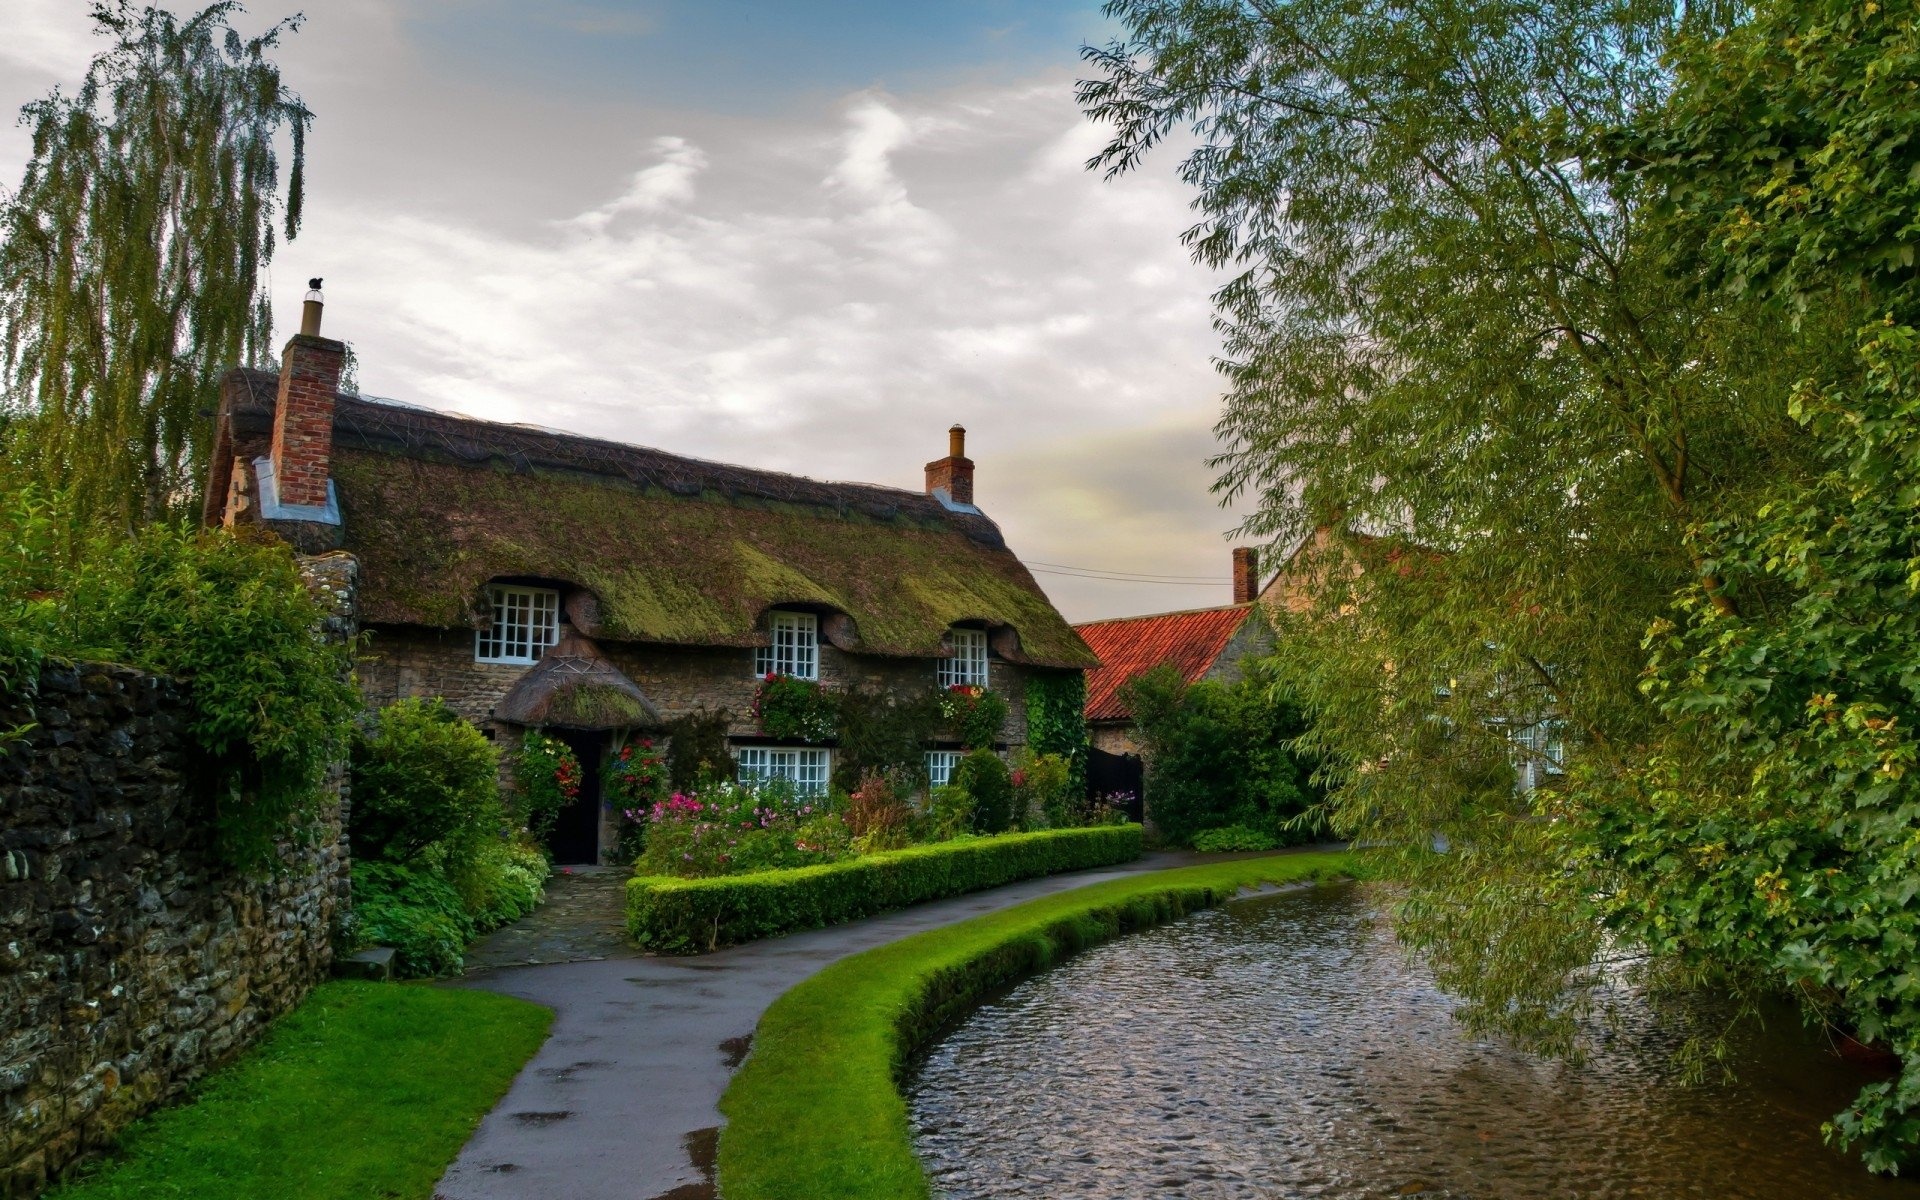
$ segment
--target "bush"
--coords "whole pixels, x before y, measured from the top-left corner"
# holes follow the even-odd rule
[[[1277,694],[1269,671],[1253,662],[1242,679],[1232,684],[1206,681],[1187,686],[1171,668],[1156,668],[1132,681],[1124,692],[1146,750],[1146,807],[1151,821],[1170,842],[1187,845],[1200,831],[1237,825],[1269,834],[1279,844],[1311,840],[1319,827],[1304,820],[1319,798],[1310,780],[1312,765],[1295,757],[1291,744],[1307,727],[1298,707]]]
[[[669,793],[667,763],[650,738],[623,744],[611,758],[607,771],[606,790],[609,802],[619,813],[619,832],[615,856],[620,861],[631,864],[642,854],[654,807],[664,801]]]
[[[836,707],[833,695],[818,682],[769,672],[756,690],[752,711],[767,735],[780,740],[813,743],[823,742],[833,738],[836,727]]]
[[[636,865],[637,873],[699,878],[831,862],[852,853],[852,837],[839,817],[829,812],[825,799],[800,796],[786,780],[768,780],[749,784],[726,782],[694,794],[676,793],[652,810],[646,845]]]
[[[551,869],[545,854],[534,844],[494,839],[482,844],[465,871],[452,881],[466,906],[477,933],[488,931],[531,913],[544,898],[544,883]]]
[[[628,882],[628,929],[636,941],[647,949],[675,953],[699,953],[723,946],[846,921],[1034,877],[1130,861],[1142,852],[1139,825],[1020,834],[885,852],[821,866],[708,879],[679,879],[644,875]]]
[[[544,837],[560,810],[577,797],[583,776],[581,766],[572,749],[564,743],[537,730],[528,730],[512,762],[516,788],[514,814],[515,821],[537,838]]]
[[[1010,710],[1007,702],[996,693],[978,686],[955,684],[938,693],[941,716],[959,738],[963,747],[970,750],[990,748],[999,738]]]
[[[498,752],[482,733],[438,699],[410,698],[381,709],[353,741],[350,838],[356,858],[410,859],[437,842],[472,841],[499,834],[504,819],[498,792]]]
[[[844,821],[862,853],[901,848],[910,841],[913,812],[903,796],[902,782],[894,773],[871,771],[862,777],[848,798]]]
[[[406,977],[426,977],[455,974],[461,970],[464,951],[476,933],[476,926],[460,894],[446,878],[434,870],[397,863],[367,861],[355,863],[352,869],[355,919],[361,942],[395,947],[398,973]]]
[[[1022,829],[1063,828],[1077,823],[1070,800],[1071,768],[1067,760],[1056,754],[1035,754],[1031,748],[1023,747],[1015,753],[1009,779],[1013,788],[1015,821]]]
[[[951,785],[970,796],[972,806],[972,827],[975,832],[986,834],[1003,833],[1011,827],[1013,816],[1013,790],[1009,772],[1003,760],[991,750],[981,749],[967,754],[954,768]]]
[[[946,841],[969,834],[973,826],[973,797],[963,789],[950,784],[932,789],[929,794],[926,813],[916,821],[918,840],[930,842]]]
[[[1269,831],[1252,829],[1238,824],[1199,832],[1192,837],[1193,849],[1205,852],[1245,852],[1277,849],[1282,843]]]

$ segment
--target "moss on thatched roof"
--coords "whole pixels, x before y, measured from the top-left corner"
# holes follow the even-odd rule
[[[658,728],[663,719],[638,686],[610,663],[590,640],[572,631],[516,682],[493,710],[498,720],[529,726],[598,729]]]
[[[1097,662],[983,514],[950,509],[928,495],[868,485],[832,483],[673,456],[659,451],[342,396],[337,405],[332,475],[340,497],[346,548],[362,559],[362,615],[368,622],[457,628],[476,622],[487,582],[504,578],[549,580],[585,588],[596,601],[587,632],[603,640],[732,646],[764,645],[763,616],[770,607],[794,605],[844,613],[852,622],[851,637],[833,639],[846,648],[879,655],[939,656],[944,635],[955,623],[979,623],[1005,632],[995,642],[1014,659],[1054,667],[1091,667]],[[271,418],[272,376],[236,370],[223,393],[236,436]]]

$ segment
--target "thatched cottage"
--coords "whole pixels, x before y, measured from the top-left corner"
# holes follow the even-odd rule
[[[924,491],[818,481],[525,426],[486,421],[337,391],[346,347],[319,334],[320,300],[310,293],[302,332],[287,344],[280,374],[240,368],[224,377],[205,513],[208,524],[261,523],[308,553],[342,549],[359,559],[358,613],[369,640],[359,682],[373,706],[411,695],[441,696],[469,719],[507,740],[527,727],[544,726],[572,744],[589,770],[581,804],[561,817],[553,847],[560,861],[596,861],[610,845],[614,825],[594,798],[598,767],[612,740],[701,708],[731,712],[729,742],[743,770],[823,787],[833,765],[834,744],[781,745],[766,737],[752,715],[754,691],[769,672],[908,695],[955,683],[985,685],[1010,702],[1001,745],[1025,741],[1024,682],[1035,673],[1084,671],[1098,661],[1041,590],[974,499],[963,429],[950,430],[949,455],[926,464]],[[938,782],[957,756],[955,746],[932,744],[927,765]]]

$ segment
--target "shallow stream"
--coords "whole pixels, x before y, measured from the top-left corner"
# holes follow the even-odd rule
[[[908,1093],[919,1149],[937,1193],[952,1200],[1013,1197],[1353,1198],[1709,1197],[1728,1200],[1920,1200],[1920,1182],[1874,1178],[1821,1142],[1818,1128],[1869,1076],[1823,1049],[1790,1015],[1742,1043],[1739,1081],[1685,1087],[1670,1064],[1671,1038],[1647,1012],[1633,1007],[1579,1068],[1468,1036],[1450,1015],[1455,1002],[1405,957],[1361,886],[1345,885],[1242,902],[1096,948],[988,1003],[930,1050]]]

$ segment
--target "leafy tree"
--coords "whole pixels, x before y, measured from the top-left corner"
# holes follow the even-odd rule
[[[1468,1003],[1467,1019],[1569,1050],[1598,985],[1624,962],[1651,988],[1712,986],[1745,1002],[1790,989],[1862,1036],[1884,1040],[1911,1066],[1897,1082],[1870,1089],[1833,1127],[1882,1170],[1912,1156],[1920,1131],[1915,1026],[1911,757],[1915,574],[1912,296],[1916,167],[1914,6],[1773,2],[1748,6],[1421,0],[1410,7],[1311,0],[1115,0],[1127,38],[1098,52],[1081,99],[1116,132],[1097,164],[1125,171],[1184,123],[1200,143],[1182,163],[1203,218],[1186,236],[1200,260],[1233,272],[1216,299],[1227,350],[1222,491],[1259,500],[1251,531],[1306,546],[1299,568],[1310,603],[1283,626],[1282,678],[1308,706],[1339,826],[1381,844],[1409,887],[1398,927]],[[1513,729],[1549,713],[1567,721],[1565,786],[1515,794]],[[1690,1054],[1707,1062],[1721,1031],[1695,1029]]]
[[[0,207],[0,406],[19,418],[10,433],[46,489],[63,497],[83,523],[104,520],[123,526],[188,511],[204,472],[214,383],[222,367],[265,358],[272,321],[262,276],[275,248],[276,225],[291,239],[298,229],[303,193],[304,140],[312,115],[282,83],[269,54],[300,22],[295,16],[247,40],[228,23],[240,4],[223,0],[188,18],[118,0],[93,5],[94,24],[114,44],[94,59],[77,93],[54,93],[25,107],[22,118],[32,131],[32,155],[20,186]],[[290,171],[282,193],[277,141],[283,132],[291,137]]]

